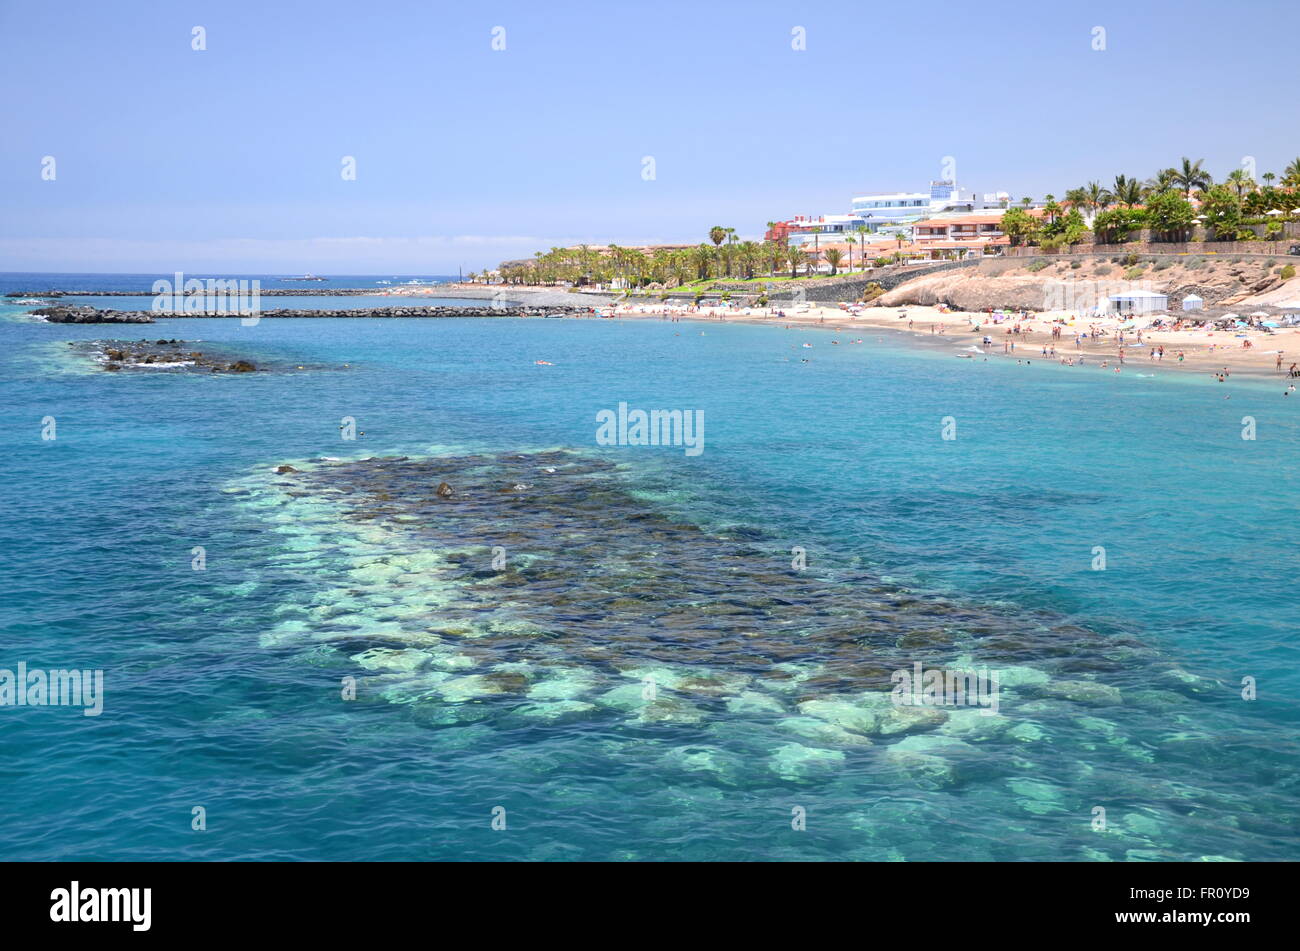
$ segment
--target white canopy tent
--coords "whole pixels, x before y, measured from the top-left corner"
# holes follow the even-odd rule
[[[1132,290],[1108,296],[1108,310],[1113,313],[1148,313],[1159,310],[1166,310],[1168,306],[1167,295],[1159,292],[1143,290]]]

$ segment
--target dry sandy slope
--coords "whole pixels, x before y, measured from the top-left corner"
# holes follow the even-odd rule
[[[1034,272],[1028,268],[1034,259],[1009,259],[981,262],[979,266],[913,279],[882,295],[876,302],[882,306],[946,304],[960,310],[976,312],[1001,308],[1020,310],[1083,310],[1089,301],[1100,300],[1131,285],[1167,293],[1172,304],[1191,292],[1203,297],[1207,306],[1244,306],[1300,300],[1300,277],[1283,282],[1279,272],[1289,258],[1221,258],[1192,255],[1185,258],[1141,256],[1139,263],[1131,267],[1120,257],[1045,259],[1047,266]]]

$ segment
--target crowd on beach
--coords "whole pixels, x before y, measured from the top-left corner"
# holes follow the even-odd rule
[[[1034,357],[1070,367],[1096,367],[1117,372],[1138,365],[1209,371],[1220,382],[1227,382],[1233,364],[1240,370],[1300,377],[1298,364],[1286,358],[1285,343],[1300,351],[1300,329],[1292,325],[1266,326],[1261,320],[1237,321],[1184,316],[1109,314],[992,309],[976,313],[957,311],[944,305],[888,308],[856,304],[787,303],[760,307],[733,302],[665,303],[626,303],[603,309],[602,316],[744,322],[833,329],[886,328],[934,339],[973,335],[978,345],[965,348],[956,355],[965,359],[1002,355],[1027,363]]]

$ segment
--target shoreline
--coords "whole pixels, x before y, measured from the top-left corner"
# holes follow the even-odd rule
[[[1203,373],[1212,377],[1225,372],[1290,385],[1300,381],[1287,376],[1291,363],[1300,363],[1300,328],[1281,328],[1268,335],[1254,329],[1244,336],[1253,346],[1242,349],[1237,334],[1200,330],[1159,330],[1125,333],[1122,364],[1116,319],[1087,321],[1065,314],[1035,314],[1022,319],[1007,317],[994,326],[987,315],[941,309],[931,306],[867,307],[855,314],[833,306],[814,306],[792,311],[781,308],[695,307],[638,304],[614,307],[615,318],[733,323],[842,332],[888,332],[914,346],[937,351],[946,342],[959,351],[952,356],[963,359],[1000,358],[1120,372],[1167,370],[1180,374]],[[1102,337],[1085,336],[1090,326],[1106,333]],[[1053,325],[1052,320],[1072,318],[1074,323]],[[1061,326],[1061,337],[1053,337],[1050,327]],[[1150,355],[1163,345],[1164,359]],[[1275,365],[1279,349],[1283,357],[1280,371]],[[1076,345],[1075,332],[1085,333]],[[986,335],[993,341],[987,346],[982,342]]]

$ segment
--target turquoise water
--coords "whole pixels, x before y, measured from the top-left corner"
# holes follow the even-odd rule
[[[1300,568],[1294,539],[1300,403],[1279,385],[972,360],[867,336],[663,321],[487,320],[172,320],[140,334],[210,341],[281,369],[243,376],[97,372],[62,352],[67,341],[112,337],[115,327],[43,325],[0,307],[0,385],[6,513],[0,533],[0,666],[103,668],[108,692],[99,718],[65,708],[2,709],[3,858],[128,859],[1296,859],[1298,670],[1291,586]],[[881,673],[913,662],[1008,669],[998,716],[887,734],[854,721],[880,695]],[[595,415],[619,405],[704,411],[705,449],[597,446]],[[650,675],[663,695],[647,707],[640,691]],[[42,417],[57,419],[57,440],[41,440]],[[1245,676],[1256,678],[1258,700],[1240,699]],[[193,807],[206,808],[207,830],[191,830]],[[793,547],[807,550],[807,570],[791,570]],[[792,808],[806,809],[807,831],[791,829]],[[431,490],[445,478],[458,494],[442,501]],[[192,547],[206,549],[206,571],[191,568]],[[1240,438],[1245,415],[1256,419],[1257,439]],[[508,561],[500,575],[488,564],[497,545]],[[356,677],[357,699],[339,697],[346,677]],[[1092,829],[1094,806],[1106,809],[1107,829]],[[364,435],[341,439],[344,416]],[[940,438],[950,415],[958,438]]]

